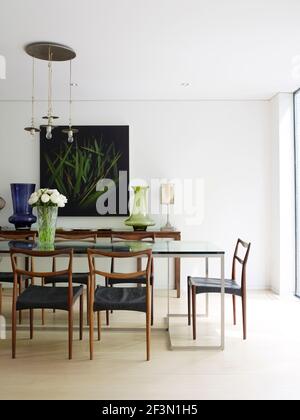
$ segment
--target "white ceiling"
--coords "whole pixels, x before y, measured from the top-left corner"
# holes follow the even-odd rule
[[[78,55],[74,63],[74,80],[79,84],[74,93],[75,99],[88,100],[138,99],[143,100],[159,99],[164,100],[179,99],[266,99],[280,91],[292,91],[300,86],[300,73],[296,78],[293,72],[293,57],[300,55],[300,0],[84,0],[0,0],[0,53],[7,59],[7,80],[0,80],[0,100],[28,99],[30,95],[31,69],[31,59],[22,51],[25,44],[36,41],[52,41],[67,44],[74,48]],[[54,66],[55,99],[67,99],[68,65],[60,63]],[[37,99],[46,99],[46,62],[37,62]],[[190,82],[190,87],[182,87],[181,82]]]

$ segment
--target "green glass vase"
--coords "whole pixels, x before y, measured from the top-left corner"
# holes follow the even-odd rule
[[[42,250],[54,250],[55,235],[56,231],[56,226],[58,211],[58,206],[37,206],[38,228],[38,234],[39,248]]]
[[[132,211],[131,216],[124,222],[128,226],[132,226],[135,231],[146,231],[149,226],[154,226],[155,222],[149,217],[148,212],[148,202],[147,198],[149,187],[143,186],[137,186],[133,187],[134,193],[134,202]]]

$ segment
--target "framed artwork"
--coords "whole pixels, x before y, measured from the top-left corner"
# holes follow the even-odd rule
[[[68,127],[61,126],[54,129],[52,140],[46,140],[46,128],[41,126],[40,141],[40,188],[56,189],[68,198],[68,203],[65,208],[60,209],[59,215],[75,217],[98,216],[128,216],[129,184],[129,126],[75,126],[80,131],[75,135],[73,143],[68,143],[67,136],[61,131]]]

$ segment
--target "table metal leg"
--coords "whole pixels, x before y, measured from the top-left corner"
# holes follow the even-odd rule
[[[225,346],[225,272],[224,274],[225,268],[224,254],[220,257],[221,265],[221,326],[221,330],[220,345],[214,346],[208,346],[198,345],[193,343],[191,338],[191,345],[174,345],[172,341],[172,324],[170,323],[170,319],[175,318],[183,318],[187,319],[187,315],[183,314],[176,314],[170,313],[170,276],[169,265],[168,268],[168,317],[167,315],[169,341],[171,350],[224,350]],[[209,256],[205,256],[206,261],[206,277],[208,277],[208,267],[209,269],[208,259],[211,257],[215,259],[216,255],[211,255]],[[208,316],[208,297],[206,297],[207,309],[206,313]],[[199,315],[196,317],[202,317],[207,315]]]
[[[205,265],[206,279],[208,279],[209,275],[209,258],[206,257],[205,260]],[[206,294],[206,317],[209,317],[209,294]]]
[[[222,255],[221,258],[221,349],[224,350],[225,348],[225,266],[224,255]]]
[[[167,261],[167,281],[167,329],[169,332],[170,324],[170,259],[168,256]]]

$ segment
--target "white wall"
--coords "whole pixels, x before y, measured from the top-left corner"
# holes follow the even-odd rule
[[[249,262],[249,288],[266,288],[271,286],[270,271],[270,256],[267,251],[270,245],[271,211],[271,152],[270,103],[262,101],[252,101],[146,102],[90,102],[74,103],[74,120],[78,125],[125,124],[130,125],[130,155],[131,177],[149,179],[154,178],[202,178],[204,187],[204,217],[200,226],[187,226],[184,216],[176,216],[175,224],[183,232],[183,239],[212,241],[227,251],[227,272],[230,273],[231,257],[235,241],[239,236],[252,242],[253,246]],[[12,212],[9,186],[10,182],[39,182],[39,143],[37,138],[34,142],[23,130],[30,120],[30,104],[23,102],[0,102],[0,193],[7,201],[7,208],[0,213],[0,225],[7,225],[7,219]],[[94,227],[113,226],[122,226],[123,219],[105,219],[100,217],[89,219],[60,219],[58,226],[90,226]],[[67,123],[67,103],[55,103],[55,113],[61,116],[61,124]],[[181,275],[194,274],[199,271],[198,266],[185,261]],[[37,107],[37,115],[45,115],[46,103],[39,103]],[[155,219],[160,223],[160,217]]]
[[[273,161],[272,168],[272,245],[271,263],[272,277],[272,289],[279,294],[292,294],[295,290],[295,195],[294,172],[294,156],[293,105],[293,94],[277,94],[271,101],[272,119],[272,157]]]

